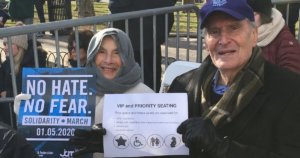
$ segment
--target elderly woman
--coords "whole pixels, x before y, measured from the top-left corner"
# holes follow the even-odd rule
[[[141,82],[141,69],[134,59],[133,51],[129,37],[122,31],[118,29],[110,28],[101,31],[94,35],[90,43],[88,48],[87,67],[94,67],[100,70],[96,72],[97,76],[97,93],[96,118],[95,123],[102,123],[103,94],[122,93],[138,93],[153,92],[153,90],[148,87]]]
[[[104,94],[121,93],[151,93],[154,91],[148,87],[141,82],[141,69],[134,59],[134,55],[132,46],[129,37],[122,31],[118,29],[110,28],[101,31],[94,35],[90,42],[88,49],[87,63],[87,67],[93,67],[99,69],[96,71],[97,77],[97,82],[96,80],[97,88],[96,107],[95,118],[95,122],[97,125],[90,131],[77,130],[75,133],[75,137],[71,138],[70,142],[73,144],[79,145],[84,147],[83,150],[79,150],[75,155],[86,153],[99,152],[103,152],[102,135],[106,132],[98,125],[102,122],[103,104],[103,98]],[[96,157],[103,157],[103,154],[98,153],[93,155]]]

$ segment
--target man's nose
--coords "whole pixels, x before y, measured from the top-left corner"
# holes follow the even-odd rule
[[[228,33],[227,33],[224,31],[222,31],[220,35],[219,42],[218,44],[223,45],[228,43],[229,39],[228,37],[229,37]]]

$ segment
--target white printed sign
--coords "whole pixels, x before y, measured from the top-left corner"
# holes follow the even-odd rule
[[[104,157],[131,157],[150,156],[173,155],[188,155],[188,150],[182,141],[181,136],[176,131],[179,124],[188,118],[188,114],[187,95],[182,93],[147,93],[143,94],[109,94],[105,95],[104,100],[103,125],[107,132],[104,138]]]

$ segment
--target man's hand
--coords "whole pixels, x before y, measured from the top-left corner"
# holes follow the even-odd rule
[[[77,129],[75,131],[75,136],[70,138],[69,142],[71,143],[69,144],[75,145],[80,147],[80,149],[74,152],[73,155],[75,157],[84,154],[89,153],[93,153],[98,152],[103,153],[103,135],[107,134],[106,133],[106,131],[102,126],[102,124],[97,124],[93,126],[91,130],[87,130]]]
[[[22,100],[28,100],[32,97],[31,96],[30,94],[26,94],[20,93],[22,94],[19,94],[15,97],[14,102],[14,111],[17,116],[19,113],[20,104]]]
[[[177,133],[182,134],[182,139],[185,144],[190,150],[193,154],[201,152],[206,152],[211,156],[215,158],[223,157],[225,156],[229,146],[228,140],[226,139],[221,139],[217,136],[215,128],[210,119],[204,119],[200,117],[198,118],[191,118],[181,123],[177,129]]]

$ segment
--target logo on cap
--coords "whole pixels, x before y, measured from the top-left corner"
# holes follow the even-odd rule
[[[225,5],[227,2],[227,0],[213,0],[213,6],[216,6],[217,7]]]

